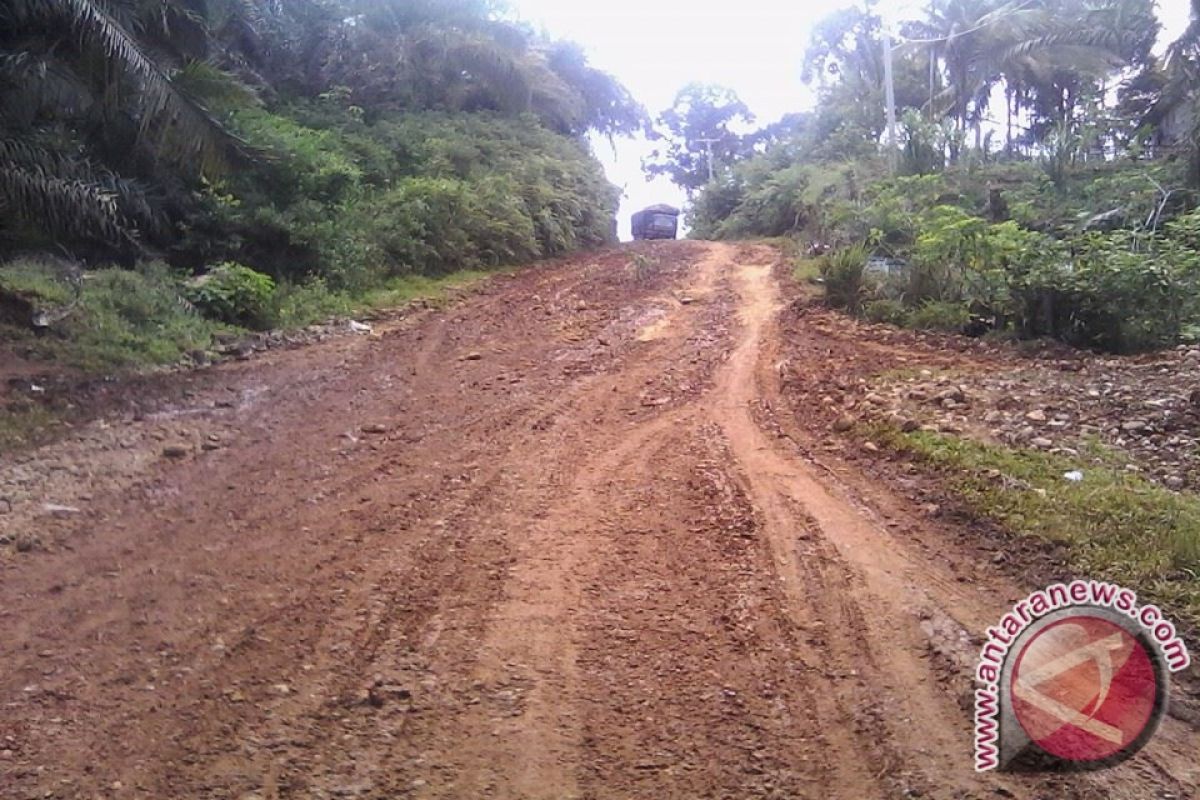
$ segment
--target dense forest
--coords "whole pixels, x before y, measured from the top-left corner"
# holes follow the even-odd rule
[[[818,107],[745,135],[750,112],[734,93],[720,87],[689,85],[657,122],[665,146],[645,165],[650,175],[666,174],[690,193],[692,235],[705,238],[794,235],[817,254],[830,301],[876,320],[950,329],[994,330],[1024,336],[1053,336],[1076,344],[1120,351],[1168,345],[1200,335],[1200,117],[1200,3],[1192,1],[1191,25],[1159,55],[1154,51],[1160,28],[1152,0],[934,0],[920,17],[889,26],[896,121],[894,149],[887,124],[883,6],[875,2],[837,12],[816,25],[805,56],[805,78],[818,90]]]
[[[7,339],[26,337],[27,324],[58,320],[52,333],[94,342],[88,358],[100,364],[172,359],[206,338],[214,324],[257,327],[304,324],[399,279],[519,263],[610,241],[617,196],[587,146],[585,134],[622,135],[642,128],[645,114],[618,82],[590,66],[578,45],[537,34],[488,0],[5,0],[0,3],[0,210],[0,323]],[[52,336],[26,339],[31,353],[52,352]]]

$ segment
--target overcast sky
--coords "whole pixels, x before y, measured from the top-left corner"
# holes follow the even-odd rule
[[[848,0],[650,0],[511,0],[513,8],[521,18],[559,37],[574,40],[584,47],[593,65],[616,76],[654,116],[670,105],[678,89],[690,82],[715,83],[735,89],[763,125],[791,112],[813,108],[814,92],[799,79],[803,55],[813,24],[831,11],[856,4]],[[648,184],[639,166],[647,148],[644,142],[616,140],[616,152],[602,139],[595,146],[611,181],[626,192],[619,220],[623,238],[628,238],[629,212],[656,202],[683,203],[683,194],[664,178]],[[1159,13],[1165,29],[1160,45],[1178,36],[1188,21],[1188,0],[1159,0]],[[897,19],[912,17],[923,2],[888,2],[887,8]]]

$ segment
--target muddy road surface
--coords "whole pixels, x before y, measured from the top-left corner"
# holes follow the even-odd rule
[[[0,559],[0,793],[3,798],[808,798],[1191,798],[1200,786],[1200,737],[1172,717],[1145,751],[1117,768],[1084,776],[978,775],[973,771],[970,679],[978,634],[1032,587],[977,566],[959,531],[938,527],[872,475],[868,461],[809,458],[811,437],[779,385],[780,254],[767,246],[667,243],[601,253],[497,279],[465,300],[330,342],[206,370],[175,401],[95,421],[52,445],[0,459],[0,481],[12,498],[0,528],[23,543]]]

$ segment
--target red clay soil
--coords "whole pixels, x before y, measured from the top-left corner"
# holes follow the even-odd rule
[[[0,798],[875,798],[1186,798],[1200,788],[1200,736],[1180,719],[1169,719],[1147,750],[1117,768],[1084,776],[976,775],[971,764],[971,712],[964,705],[976,635],[1031,586],[976,564],[979,555],[950,520],[931,523],[919,504],[877,479],[872,462],[840,459],[804,421],[804,396],[780,391],[797,345],[820,357],[820,333],[780,335],[779,253],[769,247],[662,243],[582,257],[507,277],[445,310],[423,312],[356,336],[205,370],[171,404],[99,419],[40,449],[0,458],[0,489],[12,506],[0,521],[0,693]],[[647,253],[655,267],[634,269],[631,253]],[[879,357],[867,344],[842,356]]]

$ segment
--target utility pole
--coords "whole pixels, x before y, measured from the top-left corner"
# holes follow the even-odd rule
[[[895,99],[892,62],[892,40],[888,25],[885,20],[882,25],[883,57],[887,127],[887,142],[889,167],[893,176],[897,171],[897,154],[896,117]]]
[[[708,178],[710,183],[714,180],[715,176],[714,167],[714,158],[712,144],[721,140],[720,139],[713,138],[697,139],[697,141],[705,144],[707,156]]]

